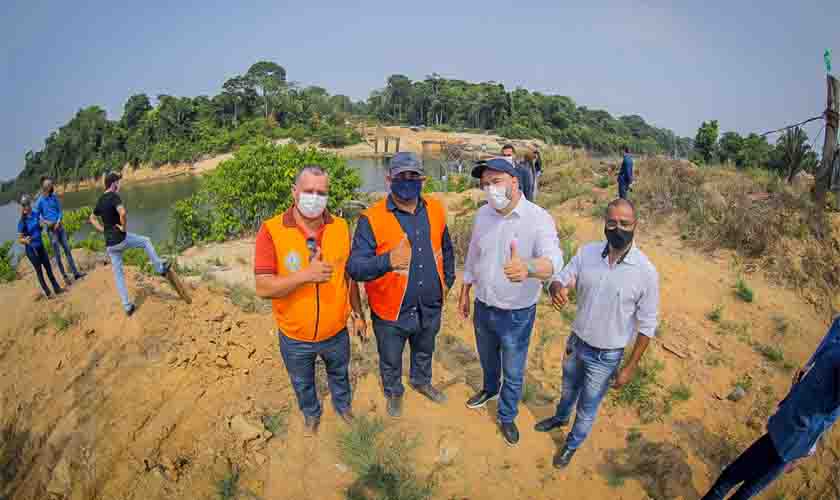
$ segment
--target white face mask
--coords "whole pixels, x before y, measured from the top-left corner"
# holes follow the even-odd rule
[[[327,205],[328,196],[321,195],[314,193],[300,193],[297,208],[304,217],[311,219],[319,217],[324,211]]]
[[[510,196],[508,192],[510,188],[508,186],[501,184],[503,185],[487,185],[484,189],[488,203],[497,211],[501,211],[508,207],[511,202]]]

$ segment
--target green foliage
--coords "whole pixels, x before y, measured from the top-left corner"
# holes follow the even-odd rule
[[[712,120],[708,122],[703,122],[697,132],[694,143],[695,152],[698,154],[703,163],[711,163],[717,154],[719,127],[717,120]]]
[[[81,318],[81,314],[72,311],[70,308],[67,312],[62,311],[52,312],[50,313],[48,321],[55,329],[57,333],[61,333],[68,329],[79,322]]]
[[[735,293],[738,298],[745,302],[750,303],[754,302],[754,293],[750,286],[741,278],[738,278],[735,285]]]
[[[266,430],[270,432],[272,436],[277,437],[285,435],[288,429],[288,418],[290,409],[286,407],[276,413],[263,415],[261,420]]]
[[[659,373],[664,369],[664,365],[659,361],[643,360],[634,373],[632,379],[618,391],[613,393],[613,401],[622,406],[635,406],[643,422],[649,422],[656,419],[656,404],[654,400],[654,390],[659,381]]]
[[[423,193],[428,193],[447,192],[447,187],[446,182],[442,180],[433,178],[428,178],[423,185]]]
[[[16,279],[16,271],[11,264],[12,254],[11,249],[13,245],[13,241],[8,241],[0,245],[0,282],[10,282]]]
[[[757,344],[753,346],[754,350],[764,356],[768,360],[774,363],[784,363],[784,353],[781,347],[762,344]]]
[[[723,305],[717,305],[713,310],[706,314],[706,318],[716,323],[721,321],[723,309]]]
[[[631,427],[628,432],[626,437],[626,441],[631,444],[637,442],[642,439],[642,434],[640,430],[636,427]]]
[[[224,478],[218,481],[217,486],[217,492],[219,500],[235,500],[239,497],[240,491],[240,472],[238,468],[230,465],[227,473]]]
[[[612,183],[612,179],[608,176],[603,176],[598,179],[598,180],[596,184],[598,188],[605,189],[609,188]]]
[[[753,381],[752,377],[748,374],[744,374],[735,382],[734,386],[740,388],[745,392],[749,392],[753,386]]]
[[[199,190],[194,196],[176,203],[173,210],[173,240],[178,248],[184,248],[205,241],[222,241],[255,231],[263,221],[288,208],[292,202],[291,191],[297,174],[304,165],[317,164],[324,168],[330,176],[329,210],[338,213],[345,202],[351,199],[360,185],[358,173],[347,166],[345,161],[337,156],[312,149],[301,149],[294,145],[280,146],[265,142],[260,142],[242,148],[230,159],[205,176]]]
[[[361,142],[361,136],[353,129],[341,126],[327,126],[318,133],[318,138],[322,146],[336,148],[343,147]]]

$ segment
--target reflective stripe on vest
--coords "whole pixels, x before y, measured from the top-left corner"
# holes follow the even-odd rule
[[[392,271],[375,280],[367,282],[365,286],[371,310],[380,318],[390,321],[397,321],[408,285],[409,271]],[[394,249],[406,235],[396,217],[387,207],[387,197],[362,212],[367,218],[376,241],[376,255],[382,255]],[[423,197],[426,203],[426,210],[430,226],[431,245],[434,255],[442,292],[446,290],[444,278],[442,250],[443,235],[446,225],[446,214],[443,205],[436,199],[429,197]]]
[[[344,219],[333,216],[333,222],[326,224],[321,243],[322,259],[332,264],[335,271],[330,281],[323,283],[302,285],[285,297],[272,299],[272,307],[278,328],[285,336],[298,340],[310,342],[322,341],[331,338],[346,328],[348,318],[351,310],[348,291],[348,280],[345,270],[350,251],[350,236],[348,226]],[[285,227],[282,214],[264,222],[274,244],[277,261],[277,276],[284,277],[309,266],[309,251],[306,244],[306,239],[297,227]]]

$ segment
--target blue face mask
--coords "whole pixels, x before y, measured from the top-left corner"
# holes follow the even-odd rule
[[[419,198],[422,188],[422,180],[418,179],[408,180],[396,178],[391,181],[391,192],[401,200],[410,201]]]

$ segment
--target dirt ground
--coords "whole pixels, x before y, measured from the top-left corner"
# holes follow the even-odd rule
[[[132,318],[125,318],[115,294],[110,267],[81,252],[78,257],[90,274],[57,300],[39,301],[33,276],[0,287],[0,304],[7,320],[0,325],[0,422],[2,429],[0,464],[0,499],[175,499],[220,498],[219,483],[239,470],[240,499],[341,499],[356,479],[337,451],[337,434],[345,428],[332,409],[327,395],[319,437],[305,437],[289,381],[279,356],[273,321],[263,302],[248,294],[253,243],[238,241],[189,251],[180,260],[193,287],[193,305],[184,304],[164,280],[128,271],[128,284],[140,307]],[[403,419],[388,422],[378,379],[375,345],[352,339],[355,413],[382,417],[389,427],[420,439],[413,455],[419,477],[435,481],[435,499],[699,499],[727,462],[763,432],[767,415],[786,391],[794,368],[808,358],[832,319],[805,302],[794,292],[771,284],[757,271],[746,277],[756,296],[751,305],[736,299],[732,287],[742,270],[731,253],[702,254],[681,240],[670,226],[649,227],[642,221],[637,242],[658,268],[661,277],[663,325],[645,360],[663,365],[652,395],[654,419],[641,419],[636,407],[619,406],[608,395],[589,439],[566,471],[553,470],[550,459],[565,437],[562,429],[549,435],[533,432],[533,423],[551,414],[560,388],[563,345],[570,332],[569,320],[541,300],[529,355],[528,394],[517,421],[523,438],[516,448],[505,446],[494,421],[495,405],[475,412],[462,404],[481,382],[472,328],[455,316],[456,294],[449,295],[435,361],[435,382],[446,388],[448,403],[438,406],[407,390]],[[775,484],[762,498],[839,499],[840,431],[832,430],[817,455]],[[577,244],[602,238],[601,222],[591,216],[592,201],[608,194],[597,190],[552,209],[558,224],[573,227]],[[687,386],[691,396],[666,410],[664,403],[670,387]],[[789,368],[756,352],[756,344],[780,348]],[[752,380],[745,397],[737,403],[726,400],[736,381]],[[264,422],[267,416],[281,419],[283,429],[272,436]],[[450,207],[458,205],[467,194],[448,197]],[[721,305],[721,320],[708,319],[709,313]]]

